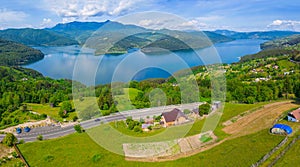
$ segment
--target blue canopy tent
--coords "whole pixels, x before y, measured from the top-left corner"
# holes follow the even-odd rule
[[[285,132],[287,134],[291,134],[293,131],[291,127],[287,125],[283,124],[276,124],[271,128],[271,132],[277,134],[283,133]]]

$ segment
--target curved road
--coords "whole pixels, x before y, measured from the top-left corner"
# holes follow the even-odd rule
[[[179,105],[171,105],[167,106],[150,108],[142,109],[137,109],[120,112],[112,115],[96,118],[81,122],[80,125],[85,129],[87,129],[98,126],[102,123],[106,123],[118,120],[124,120],[129,116],[130,116],[134,119],[145,118],[149,115],[151,117],[155,115],[159,115],[163,112],[171,111],[172,109],[177,108],[182,110],[186,109],[190,109],[191,110],[197,107],[202,103],[198,102],[196,103],[185,104]],[[75,132],[73,124],[69,126],[64,127],[56,126],[51,126],[36,128],[33,129],[29,132],[16,135],[16,136],[19,140],[23,139],[26,142],[35,141],[38,135],[42,135],[44,140],[45,139],[50,139],[68,135]],[[5,135],[0,135],[0,141],[3,141],[2,140]]]

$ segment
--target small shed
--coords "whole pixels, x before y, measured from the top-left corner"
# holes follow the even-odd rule
[[[271,130],[271,133],[276,134],[286,134],[288,135],[292,133],[293,132],[291,127],[287,125],[283,124],[276,124],[271,128],[270,132]]]

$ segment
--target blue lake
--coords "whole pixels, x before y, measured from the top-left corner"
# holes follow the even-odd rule
[[[189,68],[194,66],[217,63],[231,63],[239,61],[239,57],[249,54],[257,53],[260,49],[260,44],[264,42],[264,40],[254,40],[246,39],[244,40],[237,40],[229,42],[215,44],[214,46],[193,51],[187,51],[173,52],[156,55],[146,55],[139,50],[135,50],[130,53],[116,56],[114,55],[108,55],[94,56],[94,51],[91,49],[82,48],[78,46],[52,47],[34,47],[40,50],[45,54],[45,58],[35,63],[25,66],[25,67],[34,69],[40,72],[45,76],[48,76],[56,79],[65,78],[77,80],[89,85],[108,83],[112,81],[121,81],[138,80],[138,81],[151,78],[167,78],[175,72],[182,69]]]

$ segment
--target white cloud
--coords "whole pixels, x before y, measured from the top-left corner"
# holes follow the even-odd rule
[[[44,18],[43,21],[40,26],[42,28],[52,27],[55,23],[53,23],[53,21],[49,18]]]
[[[24,26],[20,24],[27,20],[25,19],[29,16],[25,13],[20,11],[16,11],[5,9],[0,9],[0,29],[3,29],[8,27],[15,28],[23,27]]]
[[[139,26],[151,28],[150,27],[153,29],[157,29],[157,27],[161,28],[159,27],[164,24],[164,20],[158,20],[144,19],[145,20],[140,20],[138,24]]]
[[[65,1],[57,0],[45,0],[45,4],[47,4],[49,9],[50,10],[55,12],[66,21],[67,20],[74,20],[71,18],[75,18],[77,20],[85,20],[90,18],[91,17],[96,17],[106,15],[113,16],[117,16],[122,15],[133,10],[138,6],[137,4],[142,0],[100,0],[102,1],[96,0],[63,0]]]
[[[285,30],[300,31],[300,21],[290,20],[274,20],[272,23],[267,26],[270,29],[281,30]]]

